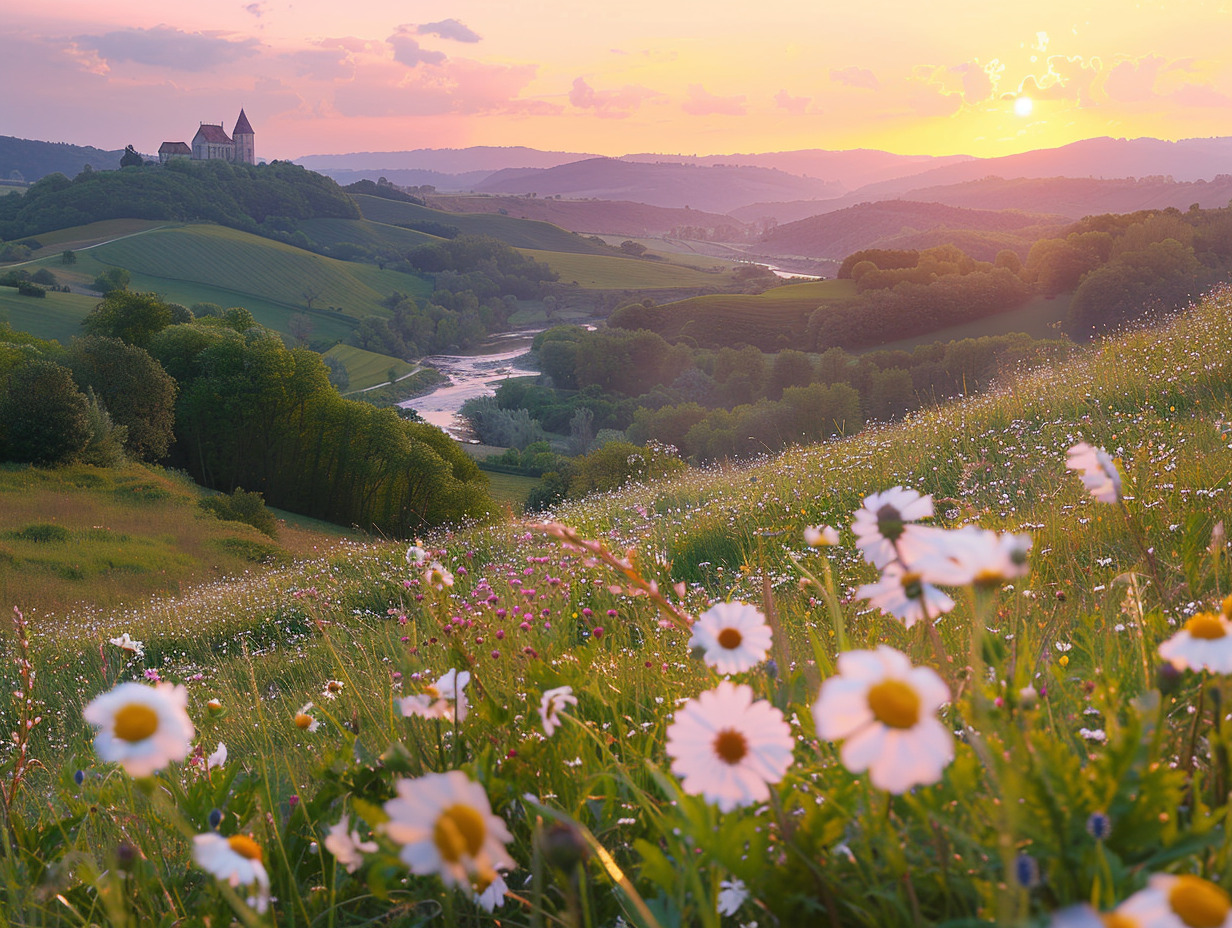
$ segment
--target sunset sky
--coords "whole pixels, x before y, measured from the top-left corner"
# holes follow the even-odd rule
[[[154,153],[163,140],[190,140],[200,122],[222,122],[229,132],[242,105],[255,129],[259,159],[292,158],[310,154],[500,145],[615,155],[636,152],[719,154],[811,148],[878,148],[906,154],[1002,155],[1096,136],[1180,138],[1232,135],[1232,3],[1227,0],[1038,0],[1020,4],[970,0],[738,1],[730,0],[351,0],[200,0],[196,4],[148,0],[49,0],[9,6],[0,43],[6,89],[0,102],[0,134]]]

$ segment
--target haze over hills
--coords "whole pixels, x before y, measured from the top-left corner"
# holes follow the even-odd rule
[[[582,200],[496,195],[435,194],[426,196],[427,205],[432,208],[455,213],[497,213],[519,218],[546,221],[574,232],[637,236],[667,234],[686,226],[696,229],[742,229],[744,224],[723,213],[715,213],[694,209],[689,210],[661,207],[633,201],[588,199]]]
[[[469,172],[493,172],[509,168],[546,168],[601,156],[587,153],[545,151],[519,146],[474,146],[461,149],[419,149],[407,151],[359,152],[340,154],[315,154],[291,159],[306,168],[333,176],[333,171],[414,170],[424,170],[447,174],[461,174]]]

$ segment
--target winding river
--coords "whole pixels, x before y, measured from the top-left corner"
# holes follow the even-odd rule
[[[399,406],[416,410],[424,420],[441,428],[455,439],[466,442],[475,441],[466,422],[457,413],[466,400],[477,396],[494,395],[497,387],[505,378],[537,374],[535,370],[523,366],[520,362],[529,350],[534,336],[542,329],[503,333],[471,354],[430,356],[423,359],[420,363],[437,369],[449,377],[449,383],[437,387],[433,392],[402,402]]]

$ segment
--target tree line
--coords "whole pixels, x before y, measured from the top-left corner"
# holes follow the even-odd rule
[[[483,474],[452,440],[436,427],[402,420],[395,411],[345,399],[329,384],[329,371],[318,354],[304,348],[288,348],[277,334],[256,325],[244,309],[197,318],[188,310],[163,302],[157,295],[118,290],[108,295],[83,323],[86,334],[65,347],[8,329],[0,330],[0,460],[51,466],[76,460],[106,466],[131,458],[185,469],[203,486],[231,493],[240,488],[261,494],[269,504],[330,521],[404,538],[429,526],[483,518],[494,510]]]

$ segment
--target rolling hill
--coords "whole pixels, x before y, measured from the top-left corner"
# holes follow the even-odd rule
[[[506,213],[519,218],[549,222],[574,232],[632,236],[665,234],[682,227],[709,229],[733,228],[742,231],[745,225],[724,214],[655,206],[639,202],[599,199],[558,199],[545,197],[529,198],[522,196],[486,194],[482,195],[430,195],[426,197],[429,207],[451,213]]]
[[[82,146],[65,143],[22,139],[9,136],[0,136],[0,177],[10,178],[16,175],[28,182],[33,182],[51,173],[60,173],[70,178],[74,177],[88,165],[97,170],[111,170],[119,168],[123,150],[103,150],[90,146]]]
[[[842,192],[842,188],[833,182],[802,177],[771,168],[718,165],[707,166],[673,163],[641,163],[609,158],[600,158],[544,169],[507,170],[494,174],[475,187],[476,192],[568,197],[572,198],[593,197],[618,200],[632,200],[662,207],[691,208],[722,213],[746,204],[768,199],[828,198]]]
[[[1065,217],[1010,211],[973,210],[904,200],[891,200],[864,204],[779,226],[764,234],[758,243],[761,249],[778,254],[837,259],[868,247],[917,247],[925,241],[935,245],[952,239],[959,233],[967,233],[963,238],[967,247],[977,246],[987,236],[986,254],[973,255],[982,260],[990,260],[1002,248],[1025,249],[1036,239],[1053,233],[1068,221]]]

